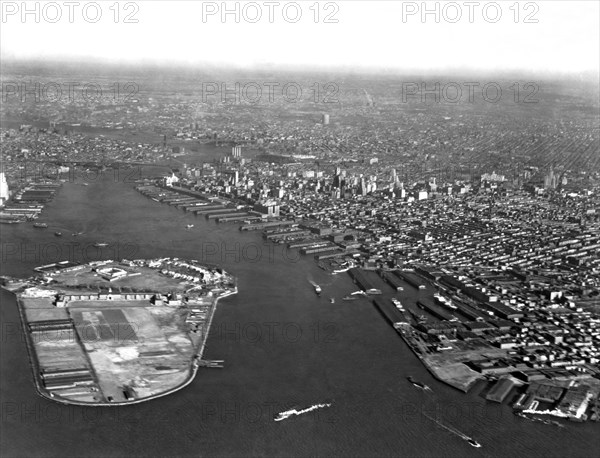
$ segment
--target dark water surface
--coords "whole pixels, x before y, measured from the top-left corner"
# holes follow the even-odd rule
[[[7,456],[319,456],[594,456],[598,449],[598,424],[568,424],[564,429],[516,418],[507,406],[489,403],[475,392],[465,395],[434,380],[367,299],[346,302],[340,299],[356,289],[346,274],[332,276],[317,267],[311,259],[282,251],[282,247],[265,245],[259,233],[240,232],[237,225],[219,225],[141,196],[128,184],[115,182],[109,173],[103,179],[86,186],[66,182],[40,218],[51,226],[46,230],[34,229],[31,223],[0,226],[2,238],[2,275],[29,276],[35,266],[69,258],[78,261],[169,256],[194,259],[221,265],[238,277],[239,294],[220,301],[207,344],[205,358],[225,360],[225,369],[202,369],[186,389],[158,400],[127,407],[100,408],[65,406],[45,400],[36,394],[13,295],[1,291],[1,343],[2,455]],[[304,408],[329,401],[333,406],[280,422],[273,422],[273,414],[293,407]],[[435,425],[423,412],[477,439],[484,447],[475,449],[462,439]],[[433,395],[419,391],[405,380],[409,374],[433,387]],[[403,294],[403,303],[413,301],[418,292],[408,286]],[[323,287],[322,297],[317,297],[308,281],[313,279]],[[111,244],[100,251],[92,246],[96,241]],[[53,236],[58,229],[64,237]],[[73,238],[71,232],[84,232]]]

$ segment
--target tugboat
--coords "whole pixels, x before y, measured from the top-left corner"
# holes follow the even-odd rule
[[[432,389],[427,385],[422,382],[416,380],[411,376],[407,377],[408,378],[406,379],[416,387],[425,391],[429,391],[432,392]]]
[[[480,444],[475,440],[471,438],[468,438],[466,439],[469,444],[474,447],[479,448],[481,447],[481,444]]]
[[[321,294],[322,290],[320,286],[314,282],[312,281],[310,281],[311,284],[314,288],[316,294],[319,295]]]

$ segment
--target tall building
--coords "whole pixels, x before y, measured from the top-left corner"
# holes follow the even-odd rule
[[[235,158],[240,158],[241,156],[241,146],[236,146],[232,148],[232,156]]]
[[[4,205],[9,198],[9,190],[7,181],[4,172],[0,172],[0,206],[4,206]]]
[[[365,196],[367,195],[367,188],[365,180],[365,178],[363,177],[360,182],[360,187],[359,191],[360,195]]]
[[[266,199],[257,202],[254,206],[254,210],[258,212],[263,215],[265,215],[268,217],[280,217],[280,207],[278,203],[273,200]]]
[[[548,173],[544,178],[544,187],[546,190],[551,189],[556,189],[556,188],[558,184],[558,176],[554,174],[553,166],[551,165]]]

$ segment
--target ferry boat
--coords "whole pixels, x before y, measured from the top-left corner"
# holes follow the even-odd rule
[[[293,415],[300,415],[322,408],[329,407],[332,405],[329,403],[325,404],[316,404],[308,408],[299,410],[293,409],[279,413],[274,417],[274,421],[278,422],[286,419]]]
[[[35,228],[46,228],[48,227],[47,223],[44,223],[40,222],[38,223],[34,223],[33,226]]]

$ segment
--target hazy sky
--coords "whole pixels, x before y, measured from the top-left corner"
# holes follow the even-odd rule
[[[237,65],[292,64],[399,69],[461,69],[549,71],[571,73],[586,71],[598,72],[600,57],[600,2],[595,1],[477,2],[427,2],[426,7],[433,11],[439,7],[439,15],[432,13],[422,18],[422,2],[384,1],[342,1],[317,3],[313,0],[293,2],[225,2],[229,9],[239,8],[239,24],[234,13],[221,18],[222,2],[178,1],[144,1],[116,3],[111,0],[95,2],[80,1],[72,7],[66,2],[25,2],[32,13],[22,16],[22,2],[2,1],[2,22],[0,26],[1,54],[3,58],[93,58],[132,62],[228,63]],[[125,17],[132,12],[137,23],[125,23]],[[324,18],[331,13],[330,19],[339,21],[326,23]],[[315,24],[315,12],[318,8],[320,16]],[[294,23],[298,10],[302,16]],[[119,15],[115,23],[115,13],[118,8]]]

